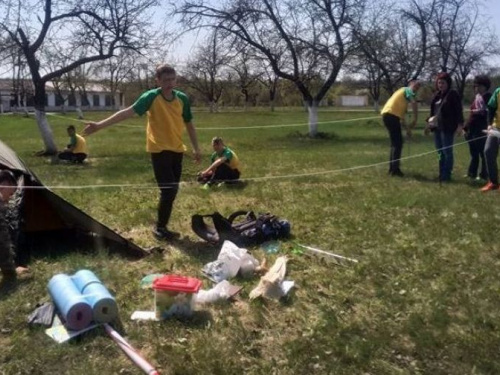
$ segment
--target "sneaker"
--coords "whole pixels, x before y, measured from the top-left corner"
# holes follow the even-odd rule
[[[210,188],[210,184],[206,183],[202,185],[201,188],[201,189],[205,190],[209,190]]]
[[[498,190],[499,189],[499,185],[497,184],[491,183],[493,182],[488,182],[485,186],[480,189],[480,191],[485,192],[494,190]]]
[[[154,237],[159,240],[163,240],[170,241],[176,239],[180,237],[180,233],[176,232],[169,231],[168,229],[164,228],[154,228],[153,233]]]

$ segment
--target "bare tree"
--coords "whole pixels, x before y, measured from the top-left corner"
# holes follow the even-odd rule
[[[95,68],[94,72],[97,78],[102,82],[105,87],[109,88],[112,100],[112,104],[116,110],[123,103],[114,101],[119,91],[121,86],[125,80],[130,79],[133,75],[137,65],[140,60],[140,55],[139,55],[133,51],[125,50],[115,56],[102,62]]]
[[[398,8],[399,5],[392,2],[374,2],[366,11],[365,16],[354,31],[362,53],[359,57],[361,65],[365,64],[367,69],[364,75],[368,78],[373,96],[378,90],[376,85],[380,83],[389,94],[393,93],[399,86],[405,84],[411,77],[421,75],[427,62],[429,37],[428,28],[434,11],[436,0],[431,0],[423,3],[417,0],[410,0],[403,8]]]
[[[244,110],[246,110],[252,93],[252,88],[254,88],[259,79],[259,75],[255,70],[256,61],[255,60],[255,55],[248,46],[242,45],[244,46],[238,47],[233,55],[228,57],[228,66],[236,75],[236,83],[244,99]],[[236,45],[238,44],[236,40]]]
[[[480,13],[482,0],[438,0],[436,11],[431,22],[433,43],[430,47],[433,55],[437,56],[437,70],[450,73],[454,78],[459,93],[463,97],[466,81],[471,72],[484,65],[485,59],[498,53],[496,34],[489,27],[486,15]]]
[[[14,0],[0,3],[0,34],[6,37],[20,49],[29,68],[34,88],[34,102],[37,121],[45,146],[44,154],[55,154],[57,149],[50,126],[45,115],[45,105],[46,83],[84,64],[109,58],[120,48],[127,49],[141,49],[149,38],[146,31],[149,10],[156,4],[156,0],[131,0],[111,1],[89,0],[83,2],[78,0],[69,0],[62,2],[54,0],[37,1],[33,0]],[[46,69],[46,62],[42,60],[44,50],[55,45],[61,46],[72,56],[76,56],[67,64],[50,71]]]
[[[271,111],[274,112],[275,108],[276,97],[278,90],[279,78],[274,71],[270,66],[268,61],[264,59],[257,59],[257,70],[261,72],[258,76],[259,82],[267,89],[268,93],[269,103]]]
[[[309,112],[309,136],[317,136],[317,119],[318,105],[335,81],[345,60],[354,50],[352,27],[362,15],[362,9],[366,0],[230,0],[221,5],[215,1],[208,2],[184,0],[177,4],[174,13],[181,15],[181,21],[191,27],[216,27],[224,33],[235,36],[258,51],[270,64],[274,71],[279,77],[293,82],[300,92]]]
[[[197,51],[187,64],[185,71],[185,77],[188,81],[188,85],[203,95],[208,104],[211,113],[217,111],[217,105],[223,91],[223,87],[222,70],[229,61],[228,53],[223,43],[220,41],[217,28],[207,39],[207,44],[198,47]]]

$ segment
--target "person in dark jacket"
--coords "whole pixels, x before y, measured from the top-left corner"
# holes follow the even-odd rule
[[[443,182],[450,182],[454,163],[453,146],[455,134],[461,134],[463,131],[463,110],[460,96],[457,91],[451,88],[452,81],[451,76],[444,72],[439,74],[436,79],[436,87],[437,91],[431,102],[431,116],[428,120],[428,126],[434,133],[435,146],[438,152],[439,158],[439,180]]]
[[[28,271],[28,269],[24,267],[16,267],[14,250],[11,238],[7,216],[8,202],[17,189],[17,180],[14,174],[9,169],[0,169],[0,268],[2,276],[2,280],[0,282],[0,296],[5,293],[13,289],[16,285],[17,277]]]
[[[473,84],[474,86],[475,97],[471,105],[469,118],[464,127],[465,134],[465,138],[468,142],[471,159],[468,169],[467,177],[478,180],[480,179],[487,180],[488,176],[484,151],[486,140],[484,132],[488,126],[488,118],[487,105],[491,95],[489,91],[491,84],[490,79],[485,75],[479,75],[474,78]],[[481,162],[481,168],[478,176],[479,159]]]

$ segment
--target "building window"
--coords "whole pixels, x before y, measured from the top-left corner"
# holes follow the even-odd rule
[[[112,106],[112,102],[111,98],[112,99],[110,95],[105,95],[105,106],[108,107]]]
[[[93,96],[93,106],[95,107],[99,107],[100,105],[99,95],[95,94]]]
[[[58,106],[63,106],[65,101],[64,99],[60,93],[57,93],[55,96],[55,105]]]
[[[71,106],[76,106],[76,98],[74,94],[75,93],[70,93],[68,97],[68,105]]]
[[[81,100],[82,106],[89,106],[90,104],[88,98],[89,97],[85,94],[81,94]]]

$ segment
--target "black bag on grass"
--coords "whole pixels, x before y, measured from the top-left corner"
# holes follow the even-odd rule
[[[207,215],[201,215],[197,214],[192,216],[192,229],[198,236],[211,243],[221,245],[225,240],[229,240],[239,246],[248,246],[257,245],[269,240],[284,238],[290,236],[290,225],[288,221],[279,218],[269,213],[260,213],[256,215],[253,211],[238,211],[225,218],[218,212]],[[211,220],[213,225],[206,224]]]

